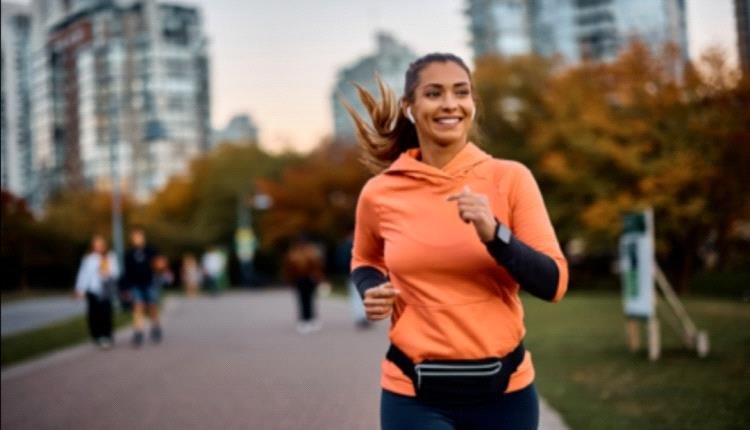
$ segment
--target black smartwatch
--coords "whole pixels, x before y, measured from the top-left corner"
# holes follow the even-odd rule
[[[511,241],[512,233],[510,229],[505,225],[496,219],[497,224],[492,240],[486,243],[489,245],[495,243],[506,245],[509,245]]]

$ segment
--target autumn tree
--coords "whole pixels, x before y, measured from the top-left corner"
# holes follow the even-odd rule
[[[358,195],[365,182],[370,175],[359,160],[359,150],[353,142],[347,143],[327,140],[302,160],[284,168],[278,178],[265,178],[259,181],[259,187],[273,198],[273,207],[261,216],[260,225],[264,246],[277,247],[302,233],[315,236],[332,246],[352,232],[354,224],[354,212]]]
[[[192,162],[188,174],[171,178],[164,188],[156,193],[144,207],[134,215],[132,221],[144,225],[154,241],[166,253],[174,258],[188,250],[197,252],[212,244],[231,245],[237,225],[237,208],[251,195],[256,192],[256,181],[261,178],[278,176],[282,165],[300,157],[294,154],[270,155],[255,144],[236,145],[225,143]]]
[[[684,291],[695,268],[699,249],[715,236],[723,262],[728,259],[727,246],[722,245],[741,221],[748,219],[748,201],[742,191],[750,181],[748,177],[748,127],[750,123],[746,80],[738,84],[720,56],[713,53],[703,59],[701,73],[689,66],[684,67],[676,50],[669,46],[657,55],[642,44],[635,43],[612,63],[585,63],[576,67],[552,68],[524,79],[507,75],[507,70],[519,70],[528,59],[506,60],[520,65],[504,65],[498,60],[485,60],[478,65],[477,86],[485,106],[501,106],[513,87],[507,79],[533,91],[515,93],[514,97],[521,99],[521,116],[517,118],[518,135],[489,124],[508,122],[501,109],[486,109],[485,131],[488,141],[520,146],[515,150],[504,148],[503,153],[514,154],[537,174],[551,213],[563,241],[576,237],[585,239],[590,254],[613,253],[621,230],[621,217],[624,212],[651,206],[655,209],[658,258],[679,281]]]

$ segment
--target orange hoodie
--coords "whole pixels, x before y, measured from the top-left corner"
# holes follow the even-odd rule
[[[419,149],[406,151],[386,170],[368,181],[361,193],[357,207],[353,254],[351,269],[370,265],[388,276],[393,286],[401,292],[395,303],[389,334],[389,339],[416,363],[426,360],[476,359],[505,355],[511,352],[524,337],[523,310],[518,294],[519,286],[501,265],[495,261],[479,238],[473,226],[460,220],[455,202],[446,201],[448,195],[459,192],[467,185],[476,193],[486,194],[496,218],[510,228],[516,238],[553,259],[559,271],[559,281],[553,302],[561,299],[567,287],[567,265],[548,217],[540,191],[530,171],[518,162],[494,159],[470,142],[442,170],[418,161]],[[409,396],[416,395],[411,381],[393,362],[383,359],[381,385],[386,390]],[[534,372],[529,352],[511,378],[506,392],[522,389],[533,381]]]

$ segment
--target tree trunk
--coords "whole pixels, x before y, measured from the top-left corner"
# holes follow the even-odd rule
[[[715,267],[715,271],[722,271],[726,268],[729,258],[729,237],[732,226],[732,221],[729,215],[722,217],[720,225],[718,225],[717,237],[716,241],[717,263]]]
[[[695,264],[696,258],[692,241],[691,241],[686,244],[683,252],[676,284],[676,289],[678,294],[683,295],[689,291],[695,268]]]

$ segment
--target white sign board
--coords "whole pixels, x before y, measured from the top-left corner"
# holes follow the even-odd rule
[[[625,228],[619,244],[619,266],[623,291],[624,311],[627,317],[649,318],[654,314],[654,266],[653,214],[651,210],[627,215],[624,220]]]

